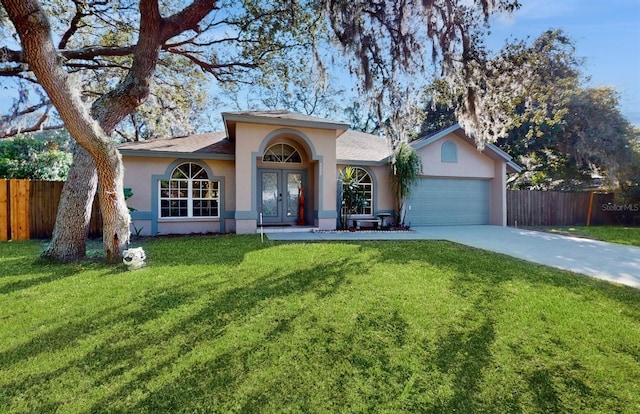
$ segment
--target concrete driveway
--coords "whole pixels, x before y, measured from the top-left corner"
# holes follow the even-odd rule
[[[477,248],[507,255],[528,261],[587,275],[640,289],[640,247],[627,246],[573,237],[508,227],[482,225],[480,226],[436,226],[414,227],[412,232],[333,232],[268,234],[269,239],[285,240],[446,240]]]
[[[441,227],[422,227],[414,229],[424,237],[430,239],[441,239],[507,255],[528,261],[587,275],[633,287],[640,288],[640,247],[627,246],[592,240],[516,228],[495,226],[445,226]]]

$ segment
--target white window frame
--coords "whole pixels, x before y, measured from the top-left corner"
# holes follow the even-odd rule
[[[265,151],[262,159],[264,163],[279,163],[298,164],[302,164],[302,156],[298,150],[290,144],[284,143],[277,143],[268,147]],[[283,150],[285,146],[291,148],[291,153],[285,157]],[[276,160],[266,159],[270,153],[278,159]]]
[[[206,171],[203,167],[195,163],[186,162],[175,167],[171,173],[169,179],[163,179],[158,181],[159,197],[159,209],[158,214],[160,219],[208,219],[220,217],[220,193],[221,187],[219,181],[210,180]],[[216,207],[203,207],[206,209],[211,208],[215,208],[215,215],[194,215],[194,202],[198,201],[215,202]],[[163,207],[163,201],[167,201],[170,203],[173,201],[186,201],[186,207],[177,207],[178,211],[186,208],[186,215],[163,215],[163,210],[168,209],[170,211],[175,207]],[[187,173],[182,169],[188,165]],[[200,193],[200,196],[195,196],[196,192]],[[175,177],[179,174],[184,175],[181,177]],[[203,173],[206,178],[195,178],[202,177]],[[162,187],[166,182],[166,188]],[[163,196],[163,192],[168,195]]]
[[[356,176],[356,180],[358,185],[362,185],[369,188],[365,188],[365,194],[371,194],[366,200],[365,212],[361,213],[355,213],[350,215],[350,218],[358,218],[373,217],[374,209],[373,201],[374,199],[374,186],[373,177],[371,173],[365,169],[360,167],[351,167],[355,170]],[[369,177],[369,182],[362,182],[364,177]],[[367,212],[368,209],[371,212]]]

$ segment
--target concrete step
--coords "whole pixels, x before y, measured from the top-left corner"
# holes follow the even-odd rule
[[[273,226],[263,226],[262,229],[259,225],[255,233],[262,233],[266,234],[285,233],[305,233],[317,231],[320,229],[318,227],[310,226]]]

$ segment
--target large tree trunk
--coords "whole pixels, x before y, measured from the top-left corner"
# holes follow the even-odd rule
[[[90,181],[97,174],[99,196],[103,221],[103,238],[105,255],[109,261],[117,261],[128,244],[130,235],[130,215],[124,199],[123,180],[124,170],[121,157],[109,135],[113,132],[117,124],[147,99],[161,48],[167,40],[187,30],[196,30],[199,22],[210,12],[216,8],[216,0],[196,0],[177,13],[163,20],[160,13],[158,0],[140,1],[140,31],[131,68],[126,77],[111,91],[94,102],[90,113],[79,95],[79,91],[70,84],[68,77],[57,58],[57,52],[52,41],[48,19],[38,0],[1,0],[20,37],[27,62],[41,85],[47,93],[72,137],[89,153],[94,163],[90,165],[84,154],[64,188],[52,244],[46,252],[50,257],[63,260],[71,260],[85,256],[88,219],[95,191],[82,180]]]
[[[118,262],[122,257],[122,253],[129,243],[130,237],[130,214],[124,198],[124,168],[120,154],[114,145],[107,144],[104,152],[95,157],[99,183],[98,194],[100,202],[103,224],[103,238],[104,250],[107,260],[111,262]]]
[[[97,158],[101,161],[97,168],[95,159],[79,145],[74,152],[74,162],[72,166],[60,200],[52,240],[42,256],[62,262],[78,261],[86,256],[86,242],[94,197],[100,181],[98,192],[103,222],[103,239],[104,249],[107,260],[114,262],[119,261],[122,252],[129,242],[130,229],[130,218],[128,209],[124,201],[123,176],[123,168],[119,153],[115,149],[107,150],[107,155]]]
[[[81,223],[74,224],[70,223],[79,212],[71,210],[77,208],[85,214],[89,211],[95,190],[76,194],[71,194],[76,186],[82,186],[77,182],[85,179],[93,181],[96,169],[104,225],[103,230],[107,260],[112,261],[118,260],[129,241],[130,216],[124,199],[122,159],[113,142],[96,121],[91,116],[77,89],[70,82],[68,76],[57,59],[57,53],[52,41],[49,23],[45,13],[37,0],[1,0],[19,35],[30,68],[52,101],[71,135],[92,157],[95,167],[89,166],[86,162],[78,163],[76,173],[65,188],[63,202],[59,207],[61,221],[56,223],[58,238],[57,246],[50,247],[51,257],[67,256],[69,251],[76,255],[84,254],[85,246],[69,247],[73,243],[86,243],[86,227],[83,216]],[[81,205],[74,205],[72,200],[77,197],[76,201]],[[80,197],[85,197],[84,204],[80,203]],[[72,225],[72,229],[59,229]],[[69,237],[64,242],[62,237]]]
[[[80,146],[76,145],[73,158],[73,163],[70,169],[67,180],[63,188],[62,195],[58,205],[58,210],[52,240],[43,254],[44,257],[63,262],[78,261],[86,256],[86,241],[89,228],[92,206],[98,183],[98,177],[94,161],[90,154]]]

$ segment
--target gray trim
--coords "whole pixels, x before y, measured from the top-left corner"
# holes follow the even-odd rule
[[[154,237],[157,233],[157,226],[154,227],[154,224],[156,224],[156,220],[154,220],[154,216],[152,211],[131,211],[130,214],[132,221],[132,225],[134,220],[147,220],[151,222],[151,227],[150,234]],[[143,230],[141,226],[139,230]],[[134,226],[134,229],[138,228]]]
[[[453,125],[438,132],[431,136],[427,137],[420,138],[409,143],[416,151],[442,138],[447,135],[456,131],[457,129],[462,129],[457,123]]]
[[[320,210],[319,212],[318,210],[316,214],[314,211],[314,213],[318,219],[337,219],[338,217],[337,212],[332,210]]]
[[[276,113],[267,111],[262,114],[259,111],[255,112],[222,112],[222,116],[226,131],[228,134],[227,121],[251,123],[274,125],[280,125],[292,127],[301,127],[336,130],[345,130],[349,129],[349,124],[298,114],[287,112],[282,113],[283,116],[274,116]]]
[[[235,155],[227,154],[221,154],[200,152],[195,152],[191,153],[187,152],[165,152],[149,150],[142,150],[120,149],[119,151],[122,156],[134,157],[157,158],[178,158],[186,160],[235,160]]]
[[[502,157],[505,161],[509,162],[509,161],[513,162],[513,158],[507,153],[495,145],[491,143],[486,143],[485,146],[486,147],[490,148],[493,152]]]
[[[170,179],[171,174],[176,167],[184,163],[194,163],[202,167],[207,174],[210,181],[220,181],[219,212],[219,217],[211,218],[211,221],[220,220],[220,229],[221,233],[225,227],[224,222],[225,211],[224,207],[225,203],[224,197],[225,191],[225,176],[215,176],[209,166],[205,163],[201,161],[190,159],[181,158],[173,161],[167,168],[164,174],[154,174],[151,178],[151,207],[152,235],[156,235],[158,231],[158,221],[160,220],[159,197],[159,188],[158,181]],[[176,218],[176,221],[184,220],[188,222],[188,219]]]
[[[317,155],[316,150],[311,139],[305,134],[298,130],[289,128],[280,128],[273,131],[266,135],[263,139],[258,150],[256,157],[263,155],[267,145],[268,145],[271,140],[280,135],[290,134],[298,137],[302,139],[311,151],[311,160],[317,160],[319,156]]]
[[[508,160],[507,165],[514,169],[516,173],[519,173],[525,169],[513,161],[509,161]]]
[[[153,218],[153,212],[151,211],[131,211],[130,214],[131,218],[135,220],[152,220]]]
[[[367,160],[357,160],[357,161],[341,159],[336,160],[336,165],[348,165],[362,167],[376,167],[383,166],[389,163],[389,157],[387,157],[382,160],[378,161],[372,160],[371,161]]]
[[[234,219],[239,220],[257,220],[255,212],[251,211],[239,211],[235,211]]]
[[[322,205],[323,183],[323,171],[324,165],[323,160],[323,156],[318,155],[311,139],[299,130],[287,128],[281,128],[271,132],[264,137],[257,151],[251,153],[251,211],[246,213],[254,215],[251,217],[243,217],[239,218],[236,212],[236,219],[253,219],[258,220],[259,216],[257,205],[257,188],[258,174],[257,161],[258,157],[262,158],[265,150],[270,141],[278,136],[287,134],[296,136],[302,139],[311,153],[311,161],[318,161],[318,205]],[[236,198],[238,192],[236,190]]]

